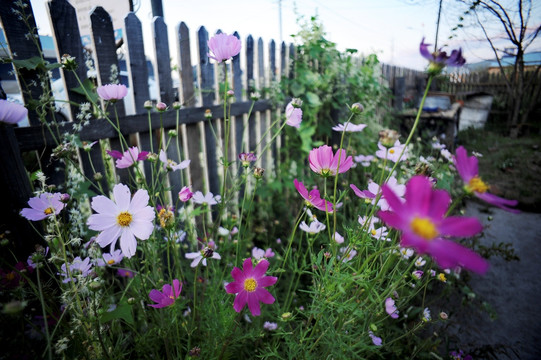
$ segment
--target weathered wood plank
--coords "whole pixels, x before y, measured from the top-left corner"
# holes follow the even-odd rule
[[[133,94],[134,106],[134,110],[136,114],[146,113],[147,111],[144,106],[145,101],[149,100],[150,96],[148,84],[148,79],[149,75],[144,48],[143,35],[141,22],[132,11],[124,19],[124,26],[125,42],[127,49],[127,67],[129,75],[129,80],[130,90]],[[151,134],[147,131],[139,133],[139,143],[141,150],[150,151]],[[143,162],[144,173],[147,179],[151,178],[152,166],[151,162]]]
[[[172,81],[171,70],[169,43],[167,31],[167,26],[161,16],[155,16],[152,24],[154,49],[156,55],[157,81],[159,92],[159,100],[169,106],[175,101]],[[178,194],[182,187],[181,172],[171,172],[169,178],[169,183],[172,194]],[[178,163],[181,161],[176,146],[170,146],[165,150],[168,158]],[[170,138],[168,133],[157,135],[162,137],[164,144],[167,144],[171,139],[171,144],[177,144],[177,138]],[[180,151],[180,142],[179,149]]]
[[[249,35],[246,40],[246,73],[247,93],[249,94],[256,91],[256,87],[254,73],[254,66],[255,46],[253,37]],[[246,152],[254,152],[257,150],[255,148],[257,144],[256,121],[256,115],[254,110],[248,119],[248,138]]]
[[[3,0],[0,6],[0,17],[4,33],[13,59],[16,60],[23,60],[35,57],[40,57],[42,51],[37,32],[35,20],[29,0],[15,1],[17,0]],[[17,80],[23,93],[23,100],[26,106],[30,104],[36,99],[39,99],[43,92],[41,85],[43,79],[44,85],[50,90],[50,85],[48,80],[43,73],[40,80],[41,70],[16,67]],[[28,113],[29,123],[37,126],[40,122],[39,117],[36,111],[30,108]],[[26,17],[29,24],[25,24],[22,17]],[[21,14],[14,13],[14,11]]]
[[[57,57],[67,54],[75,58],[77,64],[77,68],[74,72],[61,69],[61,76],[64,81],[67,97],[71,104],[70,109],[72,121],[77,121],[76,116],[79,111],[79,105],[88,101],[86,96],[72,90],[80,86],[79,81],[84,82],[87,80],[87,68],[85,62],[85,58],[81,41],[76,12],[72,5],[64,0],[53,0],[48,3],[48,8],[53,30],[53,36],[57,53]],[[102,155],[101,147],[99,145],[91,148],[87,154],[80,153],[83,172],[94,184],[92,188],[93,192],[100,193],[98,183],[94,178],[95,172],[105,175],[105,167]],[[104,192],[108,194],[108,185],[104,175],[99,182]],[[90,127],[95,119],[90,119]]]
[[[267,146],[267,141],[265,133],[268,128],[268,119],[265,112],[261,112],[257,118],[256,116],[257,125],[259,128],[258,142],[261,144],[257,150],[258,154],[258,162],[261,167],[265,169],[268,167],[267,154],[261,154],[261,151]],[[259,37],[257,45],[257,57],[258,79],[257,85],[259,89],[263,89],[268,85],[267,80],[264,63],[264,46],[262,38]]]
[[[233,87],[235,99],[236,102],[243,100],[243,90],[242,71],[240,61],[240,53],[232,58],[232,69]],[[244,131],[244,117],[243,115],[235,117],[235,122],[236,156],[242,152],[242,146]],[[240,39],[239,33],[235,31],[233,35]],[[247,94],[248,99],[250,98],[250,94]]]
[[[119,70],[114,33],[111,17],[102,7],[98,6],[93,9],[90,14],[91,24],[91,33],[92,45],[94,50],[97,74],[97,78],[98,86],[109,84],[112,82],[112,75]],[[114,113],[121,117],[125,115],[124,101],[118,101],[113,104],[110,103],[104,110],[109,113],[110,118],[115,121]],[[110,138],[111,149],[115,150],[126,150],[124,145],[118,137],[114,136]],[[121,183],[129,183],[129,171],[126,169],[116,169],[118,175]]]
[[[194,75],[191,60],[190,38],[188,26],[183,22],[178,25],[177,33],[179,48],[178,59],[179,57],[179,66],[181,85],[179,92],[181,97],[180,101],[184,107],[191,107],[195,106]],[[198,124],[194,123],[183,126],[186,133],[186,144],[184,144],[185,156],[191,160],[188,172],[188,182],[193,189],[202,190],[203,184],[203,178],[204,174],[200,158],[201,133]]]
[[[15,131],[21,151],[41,150],[45,146],[53,141],[52,136],[41,126],[17,127]],[[100,139],[108,139],[118,134],[106,119],[96,119],[91,126],[85,127],[80,131],[79,136],[82,141],[94,141]],[[222,105],[207,106],[202,107],[184,108],[179,110],[179,123],[196,125],[200,122],[209,122],[205,117],[205,113],[208,108],[213,114],[213,119],[220,118],[219,114],[223,109]],[[148,118],[147,114],[136,114],[119,118],[120,126],[124,135],[137,132],[148,131]],[[239,116],[248,113],[251,105],[251,101],[239,102],[231,104],[231,116]],[[163,114],[163,125],[165,129],[176,128],[176,112],[172,111],[168,111]],[[254,105],[254,111],[264,111],[272,108],[272,103],[268,100],[259,100]],[[151,123],[153,128],[157,128],[160,123],[159,114],[151,113]],[[67,131],[71,129],[71,124],[67,123],[58,127],[58,131],[63,132]]]
[[[208,56],[208,33],[204,26],[198,30],[198,41],[200,77],[200,81],[202,105],[208,107],[215,104],[215,90],[214,67],[210,62]],[[207,166],[209,192],[216,194],[220,193],[216,154],[216,139],[213,130],[216,128],[217,120],[205,121],[205,147]]]
[[[277,72],[276,65],[276,45],[274,40],[271,40],[269,44],[269,64],[270,70],[269,79],[268,83],[270,84],[276,81]],[[272,169],[268,169],[274,171],[278,168],[277,144],[275,140],[270,146],[268,157],[269,161],[268,166],[272,167]],[[274,120],[275,113],[270,111],[266,111],[266,129],[269,129]],[[267,136],[269,142],[272,138],[276,129],[270,129]]]

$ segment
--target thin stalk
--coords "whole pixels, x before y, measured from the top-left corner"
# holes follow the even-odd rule
[[[53,359],[52,355],[51,338],[49,331],[49,328],[47,320],[47,316],[45,308],[45,303],[43,295],[41,282],[40,277],[40,264],[37,264],[36,268],[38,288],[39,297],[42,309],[42,314],[44,323],[46,339],[47,343],[48,359],[51,360]]]

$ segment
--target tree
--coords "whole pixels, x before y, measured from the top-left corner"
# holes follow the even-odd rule
[[[481,0],[458,0],[469,7],[460,20],[458,27],[463,27],[462,22],[468,17],[472,18],[479,27],[494,53],[505,81],[506,86],[509,112],[508,122],[511,137],[517,137],[521,125],[525,123],[533,110],[540,100],[541,83],[539,77],[541,65],[537,66],[533,72],[526,73],[524,63],[524,55],[529,46],[534,42],[541,30],[541,24],[531,25],[533,7],[532,0],[513,0],[507,1]],[[505,67],[500,58],[505,54],[514,56],[514,64],[510,69]],[[499,39],[505,39],[503,46]],[[496,28],[490,28],[493,24]]]

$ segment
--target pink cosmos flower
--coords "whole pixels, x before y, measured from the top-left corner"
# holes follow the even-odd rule
[[[127,95],[128,91],[127,87],[122,84],[108,84],[97,87],[97,91],[98,95],[104,100],[109,101],[114,101],[122,99]]]
[[[316,220],[315,220],[310,223],[310,225],[307,225],[305,221],[302,221],[299,226],[300,229],[312,235],[314,235],[326,229],[326,225],[323,224]]]
[[[252,316],[260,316],[260,302],[267,304],[274,304],[275,298],[264,288],[276,284],[277,278],[273,276],[264,276],[269,266],[269,262],[263,258],[253,269],[251,257],[243,261],[243,271],[236,267],[232,270],[231,275],[235,281],[227,284],[225,288],[228,294],[236,294],[234,302],[234,308],[236,312],[240,312],[247,303]]]
[[[298,129],[299,128],[302,121],[302,117],[303,113],[297,102],[296,103],[294,98],[286,107],[285,113],[286,117],[286,124],[290,126],[294,127]]]
[[[391,318],[396,319],[397,319],[399,315],[397,314],[399,313],[395,305],[395,301],[391,298],[386,298],[385,303],[385,308],[386,312],[390,315]]]
[[[28,116],[28,109],[25,107],[19,104],[2,99],[0,99],[0,121],[9,124],[15,124],[21,121]]]
[[[332,130],[339,132],[361,132],[368,125],[364,124],[357,124],[349,123],[343,124],[341,123],[331,128],[333,129]]]
[[[120,237],[120,247],[125,257],[130,258],[135,254],[137,245],[136,237],[142,240],[148,239],[154,230],[153,222],[155,215],[153,208],[148,206],[149,196],[146,190],[141,189],[136,192],[132,198],[128,186],[121,184],[116,184],[113,189],[113,193],[114,201],[102,195],[96,196],[92,199],[91,208],[98,213],[90,216],[87,222],[87,224],[91,230],[101,231],[95,240],[102,248],[110,244],[112,252],[114,249],[117,241]]]
[[[20,214],[29,220],[34,221],[38,221],[54,215],[58,215],[65,205],[61,200],[63,194],[57,193],[43,193],[36,197],[29,199],[28,204],[31,208],[25,208],[21,210]]]
[[[193,194],[188,186],[184,186],[181,190],[178,195],[180,201],[185,202],[186,202],[192,198]]]
[[[149,298],[157,304],[149,304],[147,305],[156,308],[161,308],[173,305],[178,297],[179,298],[182,288],[182,283],[177,279],[173,279],[173,287],[169,284],[164,284],[161,292],[155,289],[152,289],[149,294]]]
[[[245,153],[243,152],[238,155],[239,160],[240,160],[243,167],[249,167],[251,162],[255,162],[257,160],[257,156],[253,153]]]
[[[456,266],[461,266],[478,273],[486,273],[489,264],[479,255],[473,251],[446,238],[449,237],[463,237],[472,236],[482,231],[482,226],[478,219],[468,217],[444,216],[451,202],[449,194],[444,190],[434,190],[428,177],[422,176],[413,176],[406,185],[405,202],[402,202],[399,198],[387,185],[383,185],[383,196],[389,204],[391,210],[378,212],[378,217],[388,225],[402,231],[400,245],[404,247],[412,247],[420,254],[430,254],[441,268],[452,268]]]
[[[377,195],[381,192],[380,186],[375,182],[369,179],[368,186],[368,190],[362,190],[358,189],[354,184],[350,184],[350,188],[354,191],[355,195],[361,198],[371,200],[372,204],[380,207],[380,209],[384,211],[389,210],[389,206],[386,200],[381,196],[376,205],[376,199]],[[392,175],[387,182],[387,186],[396,194],[402,199],[405,194],[406,186],[398,183],[397,179]]]
[[[117,270],[117,275],[121,277],[133,278],[134,276],[134,272],[130,270],[126,269],[123,269],[121,268]]]
[[[221,62],[230,59],[240,53],[241,48],[242,44],[238,38],[233,35],[228,35],[224,33],[216,34],[216,35],[209,39],[208,43],[209,53],[207,54],[209,58],[216,60],[217,62]]]
[[[405,152],[399,159],[399,157],[405,147],[402,143],[401,145],[399,140],[397,140],[392,147],[388,148],[384,146],[378,141],[378,146],[379,150],[374,154],[380,158],[389,160],[393,162],[402,161],[407,159],[408,155],[407,148]]]
[[[339,173],[343,173],[349,170],[353,164],[353,160],[352,156],[347,156],[345,150],[341,149],[334,155],[331,146],[323,145],[318,148],[315,148],[310,151],[309,158],[310,168],[315,172],[325,177],[328,176],[335,176]]]
[[[184,169],[188,167],[191,161],[191,160],[187,159],[178,164],[174,161],[167,158],[167,156],[166,152],[162,149],[161,148],[159,158],[160,160],[163,164],[163,169],[166,171],[173,171],[180,170]]]
[[[468,193],[472,193],[478,198],[488,203],[513,213],[518,213],[521,211],[510,208],[507,206],[516,206],[519,202],[516,200],[510,200],[504,199],[492,194],[488,193],[489,187],[479,176],[478,165],[478,160],[476,156],[468,157],[466,149],[461,145],[456,151],[456,154],[454,158],[454,163],[460,176],[465,184],[465,189]]]
[[[303,198],[305,199],[307,206],[312,206],[320,210],[332,213],[333,209],[332,203],[321,198],[318,189],[312,189],[309,193],[308,191],[302,182],[300,182],[296,179],[294,179],[294,183],[295,187]]]
[[[140,152],[138,148],[134,146],[130,148],[123,153],[115,150],[109,151],[110,150],[105,151],[112,157],[116,159],[116,167],[120,169],[123,168],[127,168],[133,165],[137,161],[142,161],[147,158],[149,153],[145,151]]]

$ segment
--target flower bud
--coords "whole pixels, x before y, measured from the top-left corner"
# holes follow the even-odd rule
[[[131,297],[129,299],[128,297],[127,303],[130,304],[130,305],[135,303],[136,302],[135,298]]]
[[[293,98],[291,101],[291,105],[295,108],[299,108],[301,107],[303,102],[302,101],[301,99],[297,98]]]
[[[171,137],[176,137],[178,134],[176,130],[173,129],[168,131],[168,135]]]
[[[287,320],[291,318],[292,317],[292,313],[290,312],[286,312],[281,315],[282,320],[286,321]]]
[[[255,101],[259,100],[261,96],[259,92],[255,91],[250,93],[250,99],[254,101]]]
[[[443,320],[447,320],[448,318],[448,314],[444,312],[440,312],[439,316],[441,320],[442,319]]]
[[[210,109],[206,109],[205,112],[204,117],[207,119],[212,119],[212,113]]]
[[[227,95],[230,97],[234,96],[234,91],[231,89],[227,91]]]
[[[62,193],[60,196],[60,201],[64,203],[66,203],[70,200],[71,196],[67,193]]]
[[[383,146],[390,148],[390,147],[394,146],[395,142],[397,141],[399,137],[399,133],[395,130],[385,129],[386,130],[381,130],[379,133],[379,140]]]
[[[103,179],[103,175],[99,172],[95,172],[93,176],[94,180],[99,181]]]
[[[173,101],[172,108],[176,110],[177,110],[181,108],[182,106],[180,102],[176,101],[174,103]]]
[[[156,109],[158,112],[162,112],[166,111],[167,107],[167,105],[166,104],[162,102],[158,102],[156,105]]]
[[[153,104],[152,100],[148,100],[144,102],[144,108],[148,110],[152,109],[153,108]]]
[[[363,112],[364,110],[364,106],[362,104],[358,103],[353,103],[350,109],[354,114],[359,114]]]
[[[61,63],[63,68],[69,71],[73,71],[77,69],[78,65],[74,57],[73,57],[68,54],[64,54],[61,58]]]
[[[194,196],[189,187],[185,186],[181,189],[181,190],[178,195],[180,201],[185,202],[186,202],[192,198]]]
[[[254,167],[254,172],[253,174],[256,179],[261,179],[263,176],[265,169],[257,167],[255,169]]]

